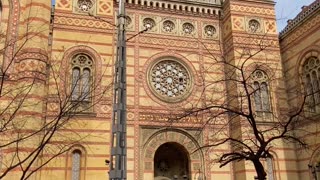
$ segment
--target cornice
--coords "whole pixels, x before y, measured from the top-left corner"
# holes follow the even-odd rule
[[[269,4],[273,4],[274,6],[275,2],[274,0],[238,0],[236,1],[240,1],[244,2],[242,1],[257,3]]]
[[[129,6],[134,6],[138,8],[151,8],[155,9],[173,11],[187,13],[210,15],[218,16],[222,12],[221,7],[220,0],[165,0],[167,1],[161,0],[126,0],[126,4]],[[119,0],[115,0],[118,5]]]
[[[158,1],[173,2],[179,3],[190,4],[197,5],[201,4],[199,5],[214,6],[221,6],[221,3],[222,5],[224,0],[160,0]]]
[[[313,3],[308,6],[303,7],[303,9],[293,20],[289,20],[288,23],[288,24],[279,34],[280,39],[282,39],[286,37],[291,32],[298,27],[308,19],[320,12],[320,0],[317,0],[313,2]]]

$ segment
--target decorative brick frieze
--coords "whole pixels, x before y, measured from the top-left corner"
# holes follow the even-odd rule
[[[84,16],[84,17],[79,15],[77,16],[61,16],[63,14],[59,15],[56,15],[56,16],[54,20],[54,26],[62,25],[66,25],[72,27],[76,27],[77,29],[82,28],[92,28],[97,29],[110,30],[114,29],[114,26],[110,24],[112,24],[112,20],[111,19],[110,23],[105,22],[98,19],[96,19],[90,16]]]
[[[46,52],[42,50],[38,49],[26,48],[28,49],[23,49],[22,51],[18,53],[17,57],[15,58],[15,62],[21,62],[21,61],[30,59],[39,61],[46,62],[48,61],[48,57],[47,52]]]
[[[279,33],[280,38],[284,38],[284,36],[297,27],[304,21],[317,13],[320,8],[320,0],[317,0],[312,3],[312,4],[308,6],[304,6],[303,10],[292,20],[290,20],[288,21],[288,25]],[[317,14],[319,20],[319,13],[318,15]]]
[[[213,1],[209,0],[203,1],[191,1],[171,1],[151,0],[128,0],[127,3],[128,6],[138,6],[142,8],[156,9],[161,10],[166,10],[172,12],[185,13],[204,15],[208,15],[219,16],[221,13],[221,6],[220,1]],[[119,0],[116,1],[119,2]]]

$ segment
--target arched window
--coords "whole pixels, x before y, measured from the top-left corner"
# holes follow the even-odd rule
[[[313,152],[311,158],[310,156],[310,160],[307,166],[309,170],[310,178],[310,179],[315,180],[320,178],[320,151],[318,146]]]
[[[307,97],[306,100],[306,104],[308,108],[311,112],[315,112],[316,110],[316,105],[317,107],[320,103],[320,89],[319,85],[320,85],[319,81],[320,75],[320,62],[318,58],[314,56],[310,56],[305,62],[303,66],[303,75],[305,87],[305,92]]]
[[[81,152],[78,150],[74,150],[72,154],[72,164],[71,171],[72,169],[71,176],[71,180],[80,180],[81,174]]]
[[[252,74],[253,86],[254,93],[253,91],[254,100],[254,104],[255,110],[257,112],[270,112],[271,110],[270,100],[270,96],[268,84],[268,78],[267,74],[263,71],[258,69],[259,70],[255,70]]]
[[[72,68],[71,97],[72,102],[73,101],[88,102],[91,100],[91,95],[92,75],[92,67],[93,63],[91,58],[88,55],[84,54],[78,54],[73,57],[72,62]]]

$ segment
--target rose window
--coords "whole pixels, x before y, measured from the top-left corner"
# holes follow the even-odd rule
[[[216,32],[216,31],[215,27],[211,25],[207,25],[204,30],[205,30],[205,34],[209,37],[212,37]]]
[[[93,6],[93,4],[91,0],[79,0],[77,3],[78,8],[82,11],[84,12],[88,12]]]
[[[145,18],[143,21],[143,25],[146,29],[150,29],[154,27],[155,25],[155,21],[153,19],[149,18]]]
[[[248,24],[249,24],[249,31],[252,32],[257,32],[260,28],[260,24],[257,20],[253,19],[251,20],[250,20]]]
[[[176,98],[180,98],[183,97],[190,92],[191,84],[191,80],[190,75],[187,69],[181,64],[175,61],[169,60],[164,60],[159,62],[152,67],[149,82],[152,88],[160,98],[164,98],[167,100],[172,101],[179,100]]]
[[[163,22],[163,30],[166,32],[173,32],[171,31],[175,28],[175,24],[171,21],[167,20]]]
[[[191,34],[194,30],[194,26],[190,23],[184,23],[182,26],[182,28],[184,32],[184,33],[189,34]]]

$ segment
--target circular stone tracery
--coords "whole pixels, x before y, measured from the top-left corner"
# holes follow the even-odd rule
[[[143,26],[147,29],[152,29],[155,25],[155,21],[153,19],[149,18],[145,18],[143,21]]]
[[[186,97],[189,93],[191,88],[191,77],[187,69],[183,65],[176,61],[170,60],[162,60],[154,65],[151,69],[149,77],[149,83],[151,87],[158,97],[162,100],[172,102],[176,102],[181,100]]]
[[[182,28],[185,34],[192,34],[194,30],[194,26],[190,23],[184,23],[182,26]]]
[[[320,60],[317,58],[313,56],[311,58],[310,56],[306,62],[303,67],[305,72],[305,73],[309,73],[313,71],[314,70],[316,72],[319,67],[319,71],[320,70],[319,66],[320,68]]]
[[[248,24],[249,24],[249,31],[253,33],[258,31],[260,28],[260,24],[257,20],[253,19],[251,19]]]
[[[163,22],[163,30],[166,32],[172,32],[175,27],[175,25],[172,21],[168,20],[167,20]]]
[[[130,24],[131,26],[132,20],[129,16],[128,16],[126,16],[125,19],[125,25],[127,28]]]
[[[216,30],[214,26],[210,25],[206,25],[208,26],[205,26],[204,31],[205,29],[205,34],[209,37],[213,37],[214,34],[216,34]]]
[[[90,0],[79,0],[77,3],[79,9],[84,12],[88,12],[93,6],[93,2]]]

